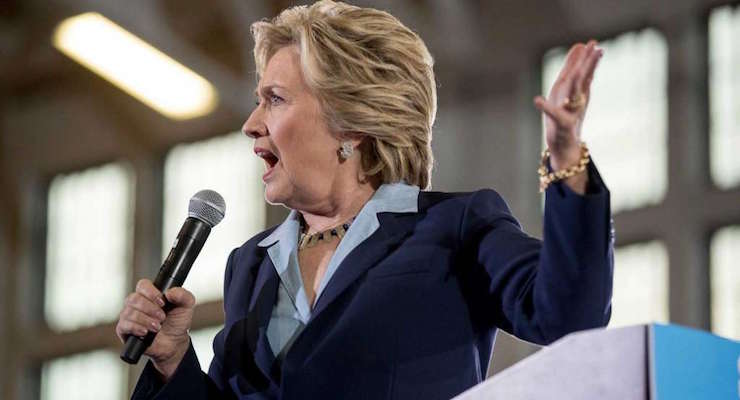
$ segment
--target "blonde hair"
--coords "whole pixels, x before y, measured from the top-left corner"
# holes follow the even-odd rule
[[[282,47],[294,45],[299,49],[302,71],[307,84],[321,103],[325,117],[333,131],[351,135],[360,135],[367,143],[362,152],[362,169],[367,176],[378,176],[383,183],[394,183],[402,180],[422,188],[429,188],[433,158],[431,146],[432,128],[437,108],[436,91],[432,57],[421,38],[389,13],[369,8],[362,8],[328,0],[321,0],[310,6],[299,6],[284,10],[275,19],[256,22],[250,27],[255,43],[254,53],[258,76],[262,75],[269,59]]]

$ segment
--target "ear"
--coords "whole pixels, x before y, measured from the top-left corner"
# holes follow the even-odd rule
[[[366,136],[358,132],[343,132],[339,134],[339,142],[341,143],[345,141],[352,141],[353,148],[357,149],[363,141]]]

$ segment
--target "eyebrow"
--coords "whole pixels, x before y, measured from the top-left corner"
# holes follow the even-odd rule
[[[274,92],[273,88],[282,88],[284,87],[276,84],[271,84],[273,85],[268,85],[261,88],[262,93],[270,93]],[[259,98],[260,97],[259,92],[260,92],[259,88],[255,89],[254,93],[255,97]]]

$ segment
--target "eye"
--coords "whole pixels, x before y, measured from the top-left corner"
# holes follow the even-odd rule
[[[270,103],[274,105],[277,104],[281,103],[283,100],[281,97],[274,94],[270,94],[269,99]]]

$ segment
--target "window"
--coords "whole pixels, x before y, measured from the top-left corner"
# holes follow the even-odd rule
[[[204,329],[195,330],[190,333],[192,343],[202,369],[204,372],[208,372],[211,361],[214,355],[212,345],[214,337],[222,328],[221,325],[217,327],[203,328]]]
[[[710,112],[710,161],[711,175],[716,185],[721,188],[728,188],[740,184],[740,159],[736,154],[740,146],[740,76],[737,72],[740,68],[740,47],[738,43],[740,39],[740,8],[732,8],[728,6],[715,9],[711,14],[709,20],[709,78]]]
[[[262,183],[260,177],[263,170],[262,161],[253,154],[250,140],[240,133],[234,133],[225,136],[195,143],[178,145],[170,151],[166,159],[164,171],[163,259],[167,254],[187,214],[189,200],[198,190],[209,189],[217,191],[224,197],[226,204],[226,215],[223,221],[213,229],[201,253],[194,263],[184,286],[193,292],[199,303],[222,297],[224,268],[229,252],[265,227],[265,206]]]
[[[655,241],[621,247],[615,250],[614,284],[612,303],[612,315],[609,326],[614,327],[653,322],[668,322],[668,259],[666,247],[660,242]]]
[[[115,320],[122,306],[125,293],[131,257],[133,173],[123,164],[108,164],[103,166],[54,178],[50,186],[48,198],[47,260],[46,265],[44,310],[47,322],[53,330],[67,330],[93,325],[100,322]]]
[[[740,340],[740,266],[738,262],[740,258],[740,225],[722,229],[716,232],[711,241],[711,275],[710,279],[711,285],[711,301],[712,331],[719,335]]]
[[[43,365],[41,380],[41,400],[59,400],[76,399],[80,400],[115,399],[123,399],[125,394],[126,365],[119,358],[117,354],[104,350],[94,351],[94,352],[79,354],[49,361]]]
[[[667,45],[663,36],[655,30],[647,29],[643,31],[626,33],[600,44],[605,51],[593,80],[589,107],[583,126],[583,140],[588,144],[595,162],[611,190],[612,208],[614,212],[660,203],[667,189]],[[543,64],[543,93],[548,94],[564,61],[567,49],[557,47],[546,54]]]

